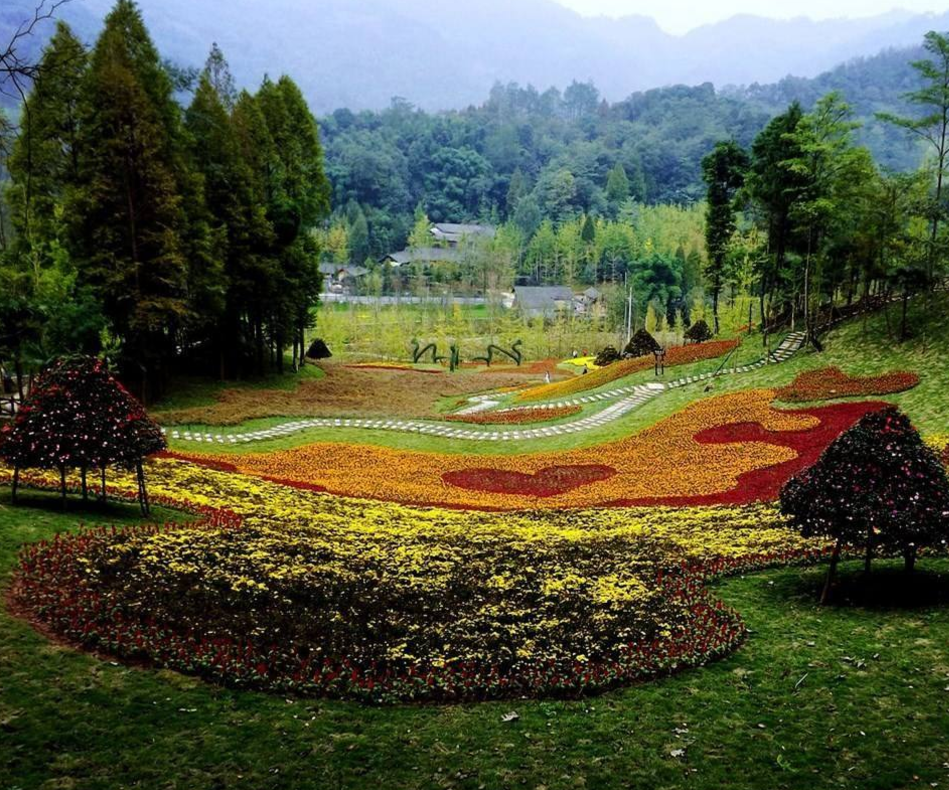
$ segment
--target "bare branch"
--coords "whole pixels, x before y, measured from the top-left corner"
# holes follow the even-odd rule
[[[6,43],[0,45],[0,86],[7,82],[14,82],[16,95],[25,93],[25,85],[37,74],[38,64],[30,60],[23,52],[24,41],[34,35],[41,23],[53,19],[60,8],[71,0],[39,0],[32,16],[20,24]],[[4,91],[9,95],[9,91]]]

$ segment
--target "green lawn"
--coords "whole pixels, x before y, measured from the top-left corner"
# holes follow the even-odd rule
[[[752,632],[743,648],[722,662],[659,681],[581,701],[511,702],[458,706],[369,708],[350,703],[290,699],[223,689],[173,673],[121,666],[51,644],[28,625],[0,610],[0,789],[47,788],[315,788],[679,788],[877,788],[928,787],[949,782],[949,560],[925,560],[913,589],[893,566],[875,576],[869,601],[855,564],[846,564],[843,578],[857,602],[821,610],[815,604],[822,569],[784,569],[723,581],[716,592],[742,612]],[[8,489],[0,491],[0,577],[6,585],[18,546],[85,522],[136,520],[134,508],[111,506],[106,513],[61,512],[55,500],[30,494],[26,506],[11,508]],[[878,602],[895,597],[907,599],[889,608]],[[517,721],[502,722],[507,712],[517,712]]]

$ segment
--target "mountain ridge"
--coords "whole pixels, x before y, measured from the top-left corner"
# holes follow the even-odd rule
[[[265,74],[290,73],[300,84],[315,111],[321,115],[341,107],[357,110],[384,108],[397,95],[428,111],[458,109],[480,102],[495,82],[529,84],[542,90],[552,85],[565,86],[574,80],[594,82],[607,99],[616,102],[638,91],[677,84],[752,85],[778,82],[787,76],[812,78],[856,57],[873,55],[884,49],[918,44],[928,29],[949,29],[949,14],[918,14],[897,10],[867,18],[814,21],[802,16],[783,21],[746,13],[678,35],[664,32],[652,18],[640,15],[585,17],[550,0],[472,0],[448,15],[436,0],[359,0],[313,0],[301,9],[294,0],[272,0],[265,5],[251,0],[140,0],[143,15],[161,51],[175,63],[198,66],[215,40],[230,57],[238,84],[253,90]],[[92,43],[112,0],[73,0],[60,11],[87,43]],[[0,41],[6,36],[18,15],[33,12],[34,0],[6,0],[0,15]],[[45,24],[33,46],[38,47],[53,25]]]

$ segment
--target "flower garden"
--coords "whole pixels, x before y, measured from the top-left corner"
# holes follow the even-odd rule
[[[814,464],[836,438],[885,403],[861,399],[814,406],[815,401],[888,395],[916,387],[920,378],[907,372],[857,378],[827,367],[805,372],[783,387],[747,389],[699,398],[644,429],[602,444],[521,454],[468,454],[342,442],[320,442],[266,452],[216,453],[163,452],[147,465],[153,502],[199,515],[193,523],[83,530],[23,548],[10,595],[18,611],[71,644],[121,659],[175,670],[232,687],[378,703],[541,697],[576,697],[702,665],[733,651],[747,635],[742,617],[708,590],[709,581],[722,575],[818,560],[832,551],[828,537],[801,538],[774,504],[786,482]],[[555,404],[449,416],[450,421],[489,425],[544,423],[574,416],[582,407],[556,404],[556,396],[603,385],[643,369],[650,359],[620,361],[565,381],[535,387],[497,371],[494,392],[518,400],[553,399]],[[694,344],[669,351],[670,366],[720,357],[737,347],[728,341]],[[351,373],[430,380],[447,378],[386,365],[350,367]],[[20,474],[21,486],[61,487],[63,469]],[[119,471],[110,483],[112,496],[131,496],[138,480]],[[943,453],[947,441],[933,437],[931,445]],[[0,468],[0,483],[8,482],[13,472]]]
[[[798,410],[774,409],[775,390],[752,390],[702,400],[654,426],[626,438],[592,448],[511,456],[489,455],[482,456],[412,451],[378,446],[320,443],[277,452],[232,455],[178,454],[179,458],[312,490],[359,498],[473,509],[572,508],[650,504],[666,500],[681,504],[739,504],[774,497],[785,480],[817,456],[838,435],[878,403],[853,403]]]
[[[34,618],[72,642],[125,659],[141,660],[237,686],[375,701],[480,699],[525,695],[576,695],[702,663],[734,648],[745,635],[740,617],[709,596],[703,584],[712,575],[816,557],[826,549],[821,541],[805,541],[785,528],[774,506],[678,509],[612,509],[480,514],[336,498],[172,460],[154,462],[149,475],[156,498],[205,515],[192,526],[91,530],[25,548],[12,595]]]

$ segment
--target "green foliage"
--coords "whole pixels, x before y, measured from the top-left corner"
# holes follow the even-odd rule
[[[265,80],[257,95],[236,92],[227,62],[216,44],[202,73],[186,80],[195,95],[184,114],[175,98],[181,76],[161,60],[134,1],[117,0],[90,55],[63,24],[48,45],[23,115],[23,130],[9,158],[10,185],[0,215],[0,278],[8,287],[0,305],[0,322],[11,326],[0,352],[18,368],[36,369],[45,359],[65,351],[98,351],[104,336],[116,346],[124,378],[144,382],[151,395],[158,394],[175,367],[192,366],[234,377],[283,365],[285,347],[292,345],[294,362],[302,361],[305,330],[321,289],[316,228],[330,212],[330,192],[317,125],[294,81],[285,76],[275,83]],[[345,245],[368,255],[367,218],[352,217]],[[6,137],[0,147],[0,180],[6,163]]]
[[[713,311],[716,333],[719,327],[718,305],[725,274],[725,265],[728,247],[737,226],[735,200],[739,189],[744,185],[745,175],[749,165],[749,158],[743,148],[733,141],[717,143],[713,151],[702,160],[703,178],[707,186],[706,245],[708,256],[707,273],[713,300]]]
[[[702,343],[711,340],[714,336],[710,328],[705,320],[700,320],[690,326],[685,333],[685,339],[693,343]]]
[[[597,355],[595,359],[595,365],[599,367],[604,367],[622,359],[622,356],[616,348],[610,345],[603,348]]]
[[[660,349],[660,346],[653,336],[644,329],[639,329],[632,337],[624,349],[622,356],[625,358],[635,358],[649,355]]]

